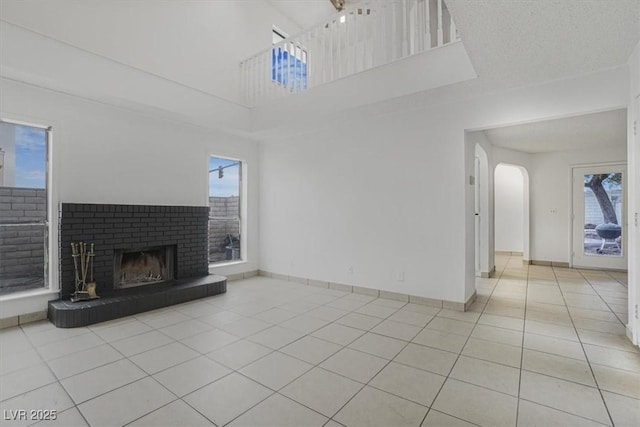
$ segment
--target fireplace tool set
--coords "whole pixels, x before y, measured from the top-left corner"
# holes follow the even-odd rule
[[[87,244],[83,242],[75,243],[72,242],[71,245],[75,276],[75,291],[70,298],[72,302],[89,300],[99,298],[96,294],[96,284],[93,277],[95,250],[92,242],[87,251]],[[90,280],[87,284],[87,276],[90,272]]]

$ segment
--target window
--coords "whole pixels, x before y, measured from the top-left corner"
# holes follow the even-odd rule
[[[272,49],[272,58],[271,77],[272,81],[282,85],[284,87],[294,91],[299,91],[307,89],[307,61],[308,57],[306,48],[297,43],[285,40],[288,36],[278,29],[274,28],[272,32],[272,42],[274,46]]]
[[[21,125],[0,121],[0,295],[48,286],[46,274],[47,270],[48,221],[47,214],[47,179],[48,131],[42,128]]]
[[[209,263],[215,263],[224,262],[241,259],[241,199],[242,165],[241,161],[220,158],[211,156],[209,160],[209,203],[210,207],[209,220]]]

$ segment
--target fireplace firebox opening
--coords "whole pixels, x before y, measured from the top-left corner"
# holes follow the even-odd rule
[[[175,260],[175,245],[169,245],[167,246],[153,247],[138,249],[116,250],[114,254],[114,289],[120,289],[154,284],[164,282],[175,278],[174,268]]]

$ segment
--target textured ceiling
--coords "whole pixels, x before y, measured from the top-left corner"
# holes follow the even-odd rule
[[[625,64],[633,48],[640,38],[640,0],[446,0],[468,53],[480,78],[497,82],[503,87],[521,86],[583,74]]]
[[[484,131],[491,143],[495,146],[531,153],[536,153],[577,150],[621,146],[625,146],[627,141],[627,109],[621,109],[572,117],[537,122],[491,129]]]
[[[319,23],[324,19],[337,12],[329,0],[269,0],[271,4],[287,17],[304,29],[308,29]]]

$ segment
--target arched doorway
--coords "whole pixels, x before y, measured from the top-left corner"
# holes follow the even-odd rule
[[[520,254],[525,262],[530,261],[529,246],[529,176],[525,167],[503,163],[499,163],[494,170],[494,245],[496,253],[507,252],[514,254]]]

